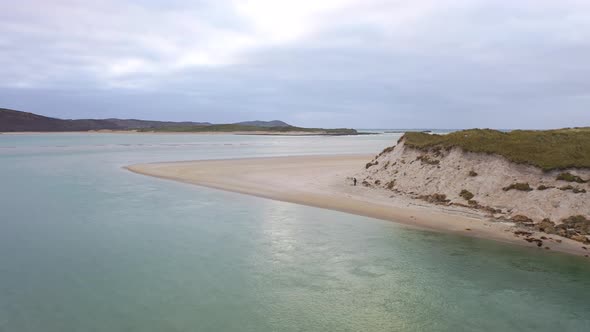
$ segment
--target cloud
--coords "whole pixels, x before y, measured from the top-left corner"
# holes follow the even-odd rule
[[[0,58],[3,74],[0,78],[0,96],[7,103],[31,111],[48,112],[30,99],[45,97],[53,115],[74,115],[79,104],[62,97],[47,99],[48,91],[103,106],[102,100],[110,100],[108,116],[142,116],[143,100],[161,99],[158,105],[170,105],[158,117],[215,121],[229,119],[239,120],[257,117],[291,119],[301,125],[370,126],[446,126],[540,127],[590,124],[590,114],[587,110],[590,81],[590,3],[583,1],[524,0],[519,2],[472,0],[364,0],[284,1],[276,0],[174,1],[140,0],[91,2],[72,0],[36,1],[0,2]],[[155,109],[148,114],[157,116]],[[561,112],[568,117],[555,116]]]

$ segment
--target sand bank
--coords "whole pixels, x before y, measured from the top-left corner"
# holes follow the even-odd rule
[[[465,235],[533,247],[537,250],[545,250],[514,235],[514,225],[495,221],[478,211],[466,208],[434,205],[388,191],[360,186],[352,186],[348,177],[358,173],[373,155],[347,155],[345,156],[302,156],[179,162],[143,164],[128,166],[127,169],[136,173],[218,189],[252,195],[282,201],[329,209],[396,222],[419,228]],[[544,242],[551,250],[580,255],[590,253],[582,248],[580,243],[554,235],[544,235],[551,239]],[[537,233],[539,237],[545,234]]]

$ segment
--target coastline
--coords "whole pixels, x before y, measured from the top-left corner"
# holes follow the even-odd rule
[[[94,131],[42,131],[20,132],[0,132],[0,135],[36,135],[55,134],[59,135],[68,134],[109,134],[152,135],[241,135],[264,136],[346,136],[367,135],[367,133],[358,133],[354,135],[350,134],[332,134],[324,132],[314,132],[300,131],[284,132],[266,131],[262,130],[258,131],[217,131],[199,132],[191,131],[181,132],[149,131],[125,130],[96,130]]]
[[[310,206],[328,209],[395,222],[417,228],[487,239],[529,247],[539,250],[548,251],[515,235],[516,229],[512,223],[501,222],[491,219],[481,212],[467,208],[435,205],[382,190],[366,188],[362,186],[353,186],[345,180],[359,171],[367,160],[371,159],[372,155],[338,155],[334,156],[301,156],[173,162],[130,165],[124,168],[135,173],[217,189]],[[581,256],[589,254],[580,243],[563,237],[536,232],[534,236],[545,236],[549,238],[547,245],[551,250]]]

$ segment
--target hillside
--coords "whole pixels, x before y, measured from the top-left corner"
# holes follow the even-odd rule
[[[486,213],[495,220],[507,220],[526,227],[579,240],[590,244],[590,211],[590,130],[585,128],[543,131],[518,131],[507,133],[490,130],[469,130],[456,132],[448,135],[431,135],[420,133],[408,133],[401,138],[396,146],[387,148],[366,165],[364,170],[356,175],[360,185],[391,195],[403,195],[436,204],[475,210]]]
[[[234,125],[246,126],[261,127],[291,127],[291,125],[279,120],[265,121],[261,121],[258,120],[254,121],[246,121],[242,122],[234,123]]]
[[[155,121],[128,119],[80,119],[76,120],[52,118],[26,112],[0,108],[0,132],[32,132],[37,131],[56,132],[102,130],[127,130],[147,128],[159,128],[171,126],[199,126],[210,125],[210,123],[188,122],[177,122]]]
[[[291,126],[280,126],[261,127],[248,125],[232,124],[216,124],[218,125],[198,126],[200,127],[188,126],[168,127],[143,129],[139,131],[150,132],[229,132],[258,133],[263,132],[269,134],[277,133],[284,134],[292,133],[293,134],[306,134],[329,135],[358,135],[357,131],[353,129],[341,128],[335,129],[313,128],[306,128]]]
[[[337,129],[309,128],[294,127],[280,120],[266,121],[249,121],[230,124],[213,124],[206,122],[183,122],[155,121],[131,119],[82,119],[76,120],[52,118],[30,113],[0,108],[0,132],[62,132],[108,130],[118,130],[123,131],[130,130],[142,132],[184,132],[188,133],[211,132],[243,133],[286,134],[347,135],[357,135],[356,130],[343,128]]]

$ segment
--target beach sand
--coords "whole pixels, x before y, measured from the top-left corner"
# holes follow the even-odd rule
[[[467,208],[436,205],[428,203],[382,189],[366,188],[360,184],[353,186],[350,177],[364,168],[365,163],[373,157],[372,155],[342,155],[338,156],[298,156],[263,158],[195,161],[142,164],[125,167],[130,171],[145,175],[282,201],[329,209],[401,223],[412,227],[459,234],[521,245],[547,251],[514,235],[515,228],[512,224],[494,221],[481,212]],[[537,232],[534,237],[546,236],[543,247],[548,246],[551,250],[578,255],[585,255],[590,253],[583,248],[581,243],[554,235],[548,235]],[[560,244],[555,239],[561,240]]]

